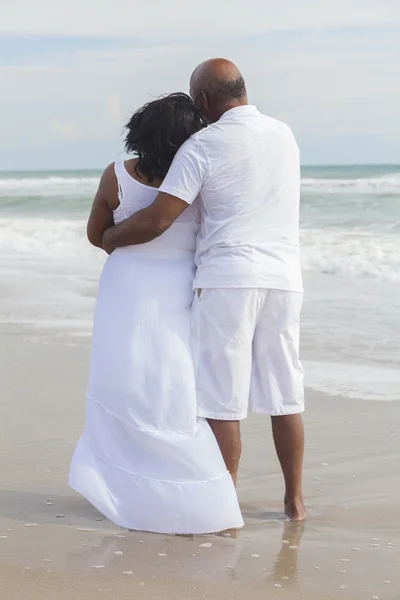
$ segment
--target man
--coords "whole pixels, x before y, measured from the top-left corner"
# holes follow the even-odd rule
[[[285,513],[292,520],[303,520],[306,514],[302,493],[302,470],[304,446],[304,433],[301,415],[304,409],[303,373],[299,358],[299,322],[303,292],[299,252],[299,198],[300,182],[299,151],[292,133],[287,125],[259,113],[255,107],[248,104],[245,83],[236,66],[225,59],[213,59],[200,65],[191,76],[191,93],[193,101],[212,125],[196,134],[181,147],[154,203],[119,225],[105,232],[104,247],[111,252],[115,247],[148,242],[164,232],[187,206],[199,196],[202,219],[196,254],[197,272],[194,283],[196,293],[193,308],[193,356],[195,365],[199,416],[207,418],[218,441],[228,469],[235,483],[241,454],[240,420],[246,419],[249,405],[253,411],[270,415],[276,449],[285,480]]]

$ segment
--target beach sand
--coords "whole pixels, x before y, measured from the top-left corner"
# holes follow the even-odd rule
[[[70,458],[83,426],[85,390],[89,355],[89,338],[68,337],[62,332],[29,329],[14,325],[0,327],[0,598],[6,600],[122,599],[199,599],[364,600],[400,600],[400,404],[396,402],[368,402],[307,392],[306,432],[305,491],[310,516],[304,525],[285,523],[282,516],[282,479],[273,448],[268,417],[251,416],[243,425],[244,451],[238,490],[247,525],[237,540],[220,537],[181,538],[124,531],[103,519],[86,501],[67,488],[67,476]]]

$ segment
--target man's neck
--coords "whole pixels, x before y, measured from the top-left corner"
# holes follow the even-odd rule
[[[247,106],[248,104],[248,100],[246,96],[245,98],[239,99],[228,103],[222,108],[221,109],[219,117],[220,118],[227,112],[235,108],[242,106]]]

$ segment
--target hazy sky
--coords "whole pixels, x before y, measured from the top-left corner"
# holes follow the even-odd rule
[[[102,167],[113,160],[122,149],[121,136],[123,125],[138,106],[162,93],[188,90],[191,71],[199,62],[214,56],[224,56],[236,62],[245,76],[251,102],[264,112],[288,122],[298,137],[304,164],[383,162],[400,162],[400,0],[207,0],[197,3],[193,0],[70,0],[64,3],[50,0],[0,0],[0,170]]]

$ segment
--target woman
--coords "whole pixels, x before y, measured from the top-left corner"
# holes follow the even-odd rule
[[[243,524],[232,480],[227,471],[213,434],[205,421],[196,419],[195,380],[189,349],[190,309],[193,297],[194,253],[198,222],[197,207],[189,207],[163,236],[147,244],[118,249],[108,257],[100,280],[94,324],[85,429],[74,454],[70,474],[70,486],[85,497],[110,520],[125,528],[163,533],[185,534],[208,533],[239,527]],[[186,94],[173,94],[148,104],[135,113],[127,126],[126,151],[137,156],[133,159],[117,162],[106,169],[94,201],[88,224],[88,237],[92,244],[101,247],[103,233],[109,227],[152,203],[178,149],[189,136],[204,126],[201,117]]]

